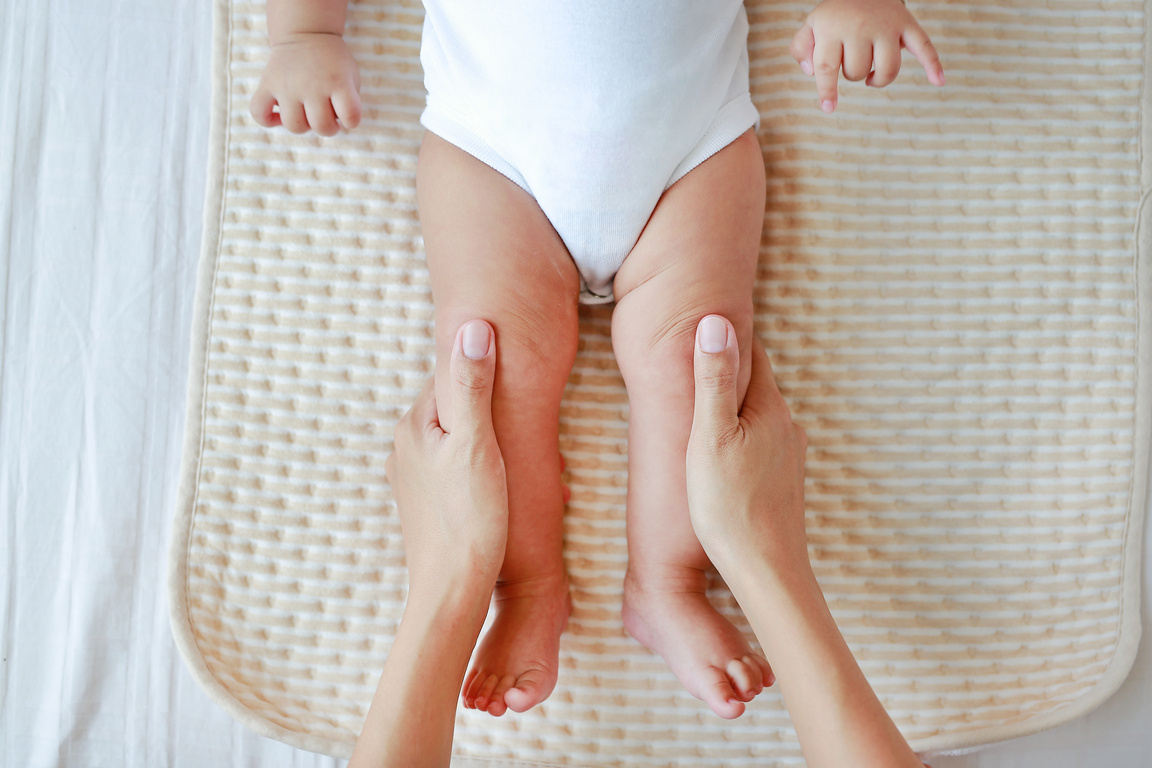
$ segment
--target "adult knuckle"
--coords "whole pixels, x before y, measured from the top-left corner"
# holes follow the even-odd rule
[[[454,368],[453,377],[457,386],[465,395],[478,396],[486,391],[488,387],[488,377],[486,373],[474,365],[465,364]]]
[[[700,377],[701,386],[710,391],[727,391],[736,387],[738,375],[736,370],[726,367],[717,367],[704,370]]]

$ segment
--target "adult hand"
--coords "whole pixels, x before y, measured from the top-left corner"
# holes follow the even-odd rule
[[[393,490],[402,527],[411,592],[469,582],[494,585],[506,550],[508,511],[505,468],[491,421],[491,401],[495,372],[495,335],[488,323],[476,319],[461,326],[456,335],[451,362],[453,432],[444,432],[439,423],[432,380],[396,426],[393,453],[384,465]]]
[[[758,338],[753,341],[751,377],[742,408],[737,401],[739,354],[734,329],[726,319],[713,314],[702,319],[697,329],[695,353],[695,405],[692,429],[687,451],[687,485],[691,523],[703,547],[723,576],[726,569],[748,559],[763,560],[777,568],[809,568],[804,519],[804,459],[808,440],[803,429],[795,424],[777,387],[766,352]]]
[[[738,412],[737,385],[739,361],[735,332],[726,319],[711,314],[698,324],[695,357],[695,411],[687,455],[687,481],[690,517],[699,540],[732,591],[778,676],[778,683],[808,765],[814,768],[850,765],[862,768],[918,768],[922,766],[868,684],[830,613],[808,559],[804,524],[803,479],[807,440],[803,429],[795,425],[773,378],[767,355],[758,340],[753,341],[751,377],[743,405]]]
[[[407,604],[349,765],[353,768],[407,768],[411,766],[450,766],[457,693],[486,615],[506,546],[508,509],[504,466],[491,423],[491,396],[495,373],[494,333],[488,323],[472,320],[457,331],[450,367],[454,432],[446,433],[440,426],[431,381],[396,427],[393,452],[384,467],[392,485],[403,530],[410,585]]]

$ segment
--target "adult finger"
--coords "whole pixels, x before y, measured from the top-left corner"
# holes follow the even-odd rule
[[[822,110],[827,113],[834,111],[837,101],[837,81],[842,59],[842,44],[839,39],[823,36],[816,40],[814,52],[813,64],[818,96]]]
[[[900,70],[901,64],[901,56],[899,43],[890,39],[882,38],[873,42],[873,54],[874,70],[865,81],[866,85],[876,87],[886,86],[895,80]]]
[[[346,130],[352,130],[359,125],[361,118],[361,103],[359,95],[355,90],[347,89],[341,89],[332,94],[331,103],[342,127]]]
[[[692,428],[692,436],[704,439],[709,442],[735,429],[738,419],[738,397],[737,388],[739,368],[739,352],[734,329],[726,319],[718,315],[708,315],[701,320],[697,329],[694,356],[695,397]]]
[[[495,335],[490,325],[482,320],[472,320],[462,325],[457,332],[450,366],[452,382],[453,432],[467,436],[477,436],[493,431],[491,409],[496,362]]]
[[[802,453],[806,452],[808,444],[808,437],[806,432],[798,423],[793,425],[798,445]]]
[[[780,406],[787,407],[777,385],[769,358],[763,344],[757,336],[753,340],[750,380],[745,396],[741,414],[747,417],[763,413]]]
[[[277,103],[271,92],[262,87],[257,89],[250,102],[250,113],[259,125],[266,127],[274,127],[280,124],[280,116],[274,109]]]
[[[912,20],[910,26],[906,29],[901,38],[902,42],[923,66],[931,83],[942,87],[945,83],[943,68],[936,50],[928,36],[915,20]]]
[[[437,408],[435,398],[434,378],[430,377],[408,411],[403,416],[396,425],[394,441],[398,448],[430,430],[440,430]]]
[[[811,26],[807,20],[794,36],[790,46],[790,53],[798,63],[805,74],[810,76],[814,73],[812,63],[815,44],[814,34]]]
[[[391,483],[395,481],[395,470],[398,453],[407,453],[409,446],[420,443],[422,434],[435,430],[443,434],[439,427],[435,401],[434,378],[430,377],[408,411],[399,419],[394,430],[393,449],[385,461],[385,473]]]

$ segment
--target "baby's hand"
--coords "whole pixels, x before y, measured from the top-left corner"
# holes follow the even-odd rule
[[[361,114],[358,66],[342,36],[326,33],[296,34],[272,47],[269,59],[258,87],[251,101],[250,110],[257,122],[266,127],[282,125],[293,134],[305,133],[310,129],[323,136],[333,136],[340,128],[351,129],[359,125]]]
[[[943,69],[936,51],[927,35],[900,0],[823,0],[809,15],[791,43],[790,51],[806,74],[815,76],[821,107],[825,113],[831,113],[837,104],[837,76],[842,66],[845,79],[852,81],[864,80],[867,86],[883,87],[895,79],[901,67],[901,48],[906,46],[923,66],[933,84],[943,86],[945,82]]]

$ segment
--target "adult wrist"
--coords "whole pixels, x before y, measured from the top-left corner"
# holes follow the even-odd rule
[[[462,631],[478,633],[488,612],[495,581],[486,591],[483,584],[465,581],[453,582],[438,580],[410,581],[404,616],[412,618],[412,623],[421,623],[420,616],[433,625],[454,627]]]
[[[777,595],[787,592],[808,591],[814,586],[819,589],[806,549],[802,555],[756,550],[741,546],[739,542],[733,542],[729,545],[717,547],[716,553],[708,552],[713,563],[739,603],[746,596],[769,594]]]
[[[478,559],[473,557],[463,548],[451,556],[436,559],[440,564],[430,569],[423,564],[415,569],[409,563],[409,595],[416,594],[426,601],[447,605],[458,605],[480,604],[487,606],[495,587],[499,572],[499,565],[492,566],[489,558]]]

